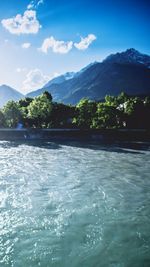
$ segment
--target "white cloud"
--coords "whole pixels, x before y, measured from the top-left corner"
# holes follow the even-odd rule
[[[96,36],[93,34],[89,34],[87,37],[83,38],[81,36],[81,41],[78,43],[74,43],[74,46],[79,50],[86,50],[93,41],[96,40]]]
[[[31,43],[23,43],[22,46],[22,48],[27,49],[31,46]]]
[[[34,9],[34,2],[32,0],[27,7],[27,9]]]
[[[18,67],[16,70],[17,73],[26,72],[28,70],[26,68],[22,68]]]
[[[73,46],[73,42],[71,41],[67,42],[63,41],[60,41],[56,40],[52,35],[50,38],[46,38],[43,42],[43,43],[40,49],[42,52],[47,53],[49,48],[51,48],[54,53],[66,54],[67,53],[71,50]]]
[[[30,70],[30,72],[26,75],[26,79],[24,80],[22,90],[24,93],[28,93],[29,92],[43,87],[47,82],[53,78],[54,78],[59,75],[56,73],[54,73],[54,74],[50,76],[44,75],[40,69],[32,69],[34,70]]]
[[[38,6],[44,3],[44,0],[40,0],[37,2],[37,6]]]
[[[12,34],[18,34],[16,35],[25,34],[34,34],[38,33],[38,32],[40,28],[41,27],[39,22],[36,17],[36,11],[30,10],[26,10],[23,15],[17,14],[16,17],[5,19],[4,18],[1,22],[4,28],[10,32]]]
[[[44,0],[38,0],[40,1],[36,0],[32,0],[27,7],[27,9],[34,9],[38,8],[38,6],[44,3]]]
[[[71,50],[72,50],[73,46],[73,42],[71,41],[68,42],[56,40],[52,35],[50,38],[46,38],[43,42],[42,46],[41,47],[39,50],[45,53],[47,53],[50,48],[51,48],[54,53],[66,54],[67,53]],[[81,41],[78,43],[74,43],[74,45],[77,49],[81,50],[84,50],[88,48],[91,43],[95,40],[96,40],[96,36],[93,34],[89,34],[87,37],[83,38],[81,36]]]

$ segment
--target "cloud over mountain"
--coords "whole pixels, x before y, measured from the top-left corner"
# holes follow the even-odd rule
[[[59,75],[56,73],[54,73],[54,74],[50,76],[44,75],[42,71],[39,69],[34,69],[32,70],[31,70],[27,73],[26,78],[23,83],[23,86],[22,91],[26,93],[31,91],[32,90],[39,88],[43,86],[51,79]]]
[[[132,48],[123,52],[114,54],[109,56],[101,62],[95,62],[87,66],[80,71],[76,73],[67,73],[56,78],[50,81],[42,88],[27,95],[30,97],[34,97],[39,95],[46,90],[52,94],[54,101],[58,102],[62,102],[70,104],[75,104],[79,102],[81,98],[88,98],[94,100],[100,100],[104,99],[106,95],[111,95],[115,96],[121,93],[122,91],[132,96],[150,96],[150,56],[143,54]]]

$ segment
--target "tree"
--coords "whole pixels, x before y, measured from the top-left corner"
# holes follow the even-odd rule
[[[116,97],[108,95],[105,96],[105,101],[106,105],[111,106],[117,106],[117,104]]]
[[[110,105],[109,107],[108,103],[98,103],[97,107],[96,116],[93,121],[93,124],[94,128],[118,128],[120,126],[120,122],[121,112],[115,107]]]
[[[68,127],[72,127],[72,120],[75,115],[75,107],[68,105],[67,105],[60,103],[53,103],[53,107],[51,115],[51,127]]]
[[[4,106],[3,111],[3,112],[5,119],[6,126],[12,128],[12,127],[16,127],[19,121],[22,120],[22,116],[21,111],[20,111],[18,102],[12,101],[8,101],[6,105]]]
[[[43,94],[37,97],[29,104],[28,109],[28,118],[32,120],[34,125],[37,127],[46,127],[48,123],[50,120],[50,118],[52,110],[52,104],[51,100],[47,96],[47,94],[43,93]]]
[[[47,100],[48,98],[51,103],[52,101],[52,95],[47,91],[46,91],[42,94],[45,95],[47,98]]]
[[[19,108],[21,112],[22,116],[22,122],[25,127],[33,126],[32,125],[32,120],[28,118],[28,107],[33,100],[33,98],[25,97],[27,98],[21,99],[19,100],[18,105],[19,103]]]
[[[127,115],[127,127],[132,128],[147,128],[149,123],[148,114],[150,110],[148,107],[147,109],[147,105],[141,98],[137,97],[135,97],[128,99],[128,100],[125,104],[125,109],[124,111]]]
[[[92,121],[96,113],[97,105],[97,103],[93,101],[89,100],[85,98],[84,98],[80,100],[76,107],[76,117],[74,118],[74,122],[78,127],[85,128],[93,128]]]
[[[124,104],[127,100],[128,102],[129,97],[125,92],[121,92],[116,98],[116,100],[117,106],[121,104]]]
[[[0,126],[2,129],[5,125],[5,118],[3,113],[0,109]]]
[[[19,100],[18,103],[21,109],[22,108],[30,106],[29,105],[33,100],[33,98],[26,97],[24,98]]]

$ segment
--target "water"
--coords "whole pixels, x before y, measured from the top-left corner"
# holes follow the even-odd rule
[[[137,146],[125,147],[114,145],[105,145],[70,143],[62,144],[42,143],[26,143],[0,142],[0,267],[52,267],[122,267],[150,267],[150,149],[141,145]]]

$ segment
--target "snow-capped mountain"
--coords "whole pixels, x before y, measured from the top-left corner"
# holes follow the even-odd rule
[[[78,72],[74,74],[74,77],[77,77],[78,76],[87,70],[94,65],[100,62],[95,61],[89,64],[83,68]]]
[[[113,54],[107,57],[103,62],[109,63],[107,62],[120,63],[126,63],[130,64],[128,63],[135,64],[142,64],[148,67],[150,67],[150,56],[143,54],[139,52],[133,48],[129,49],[125,50],[127,51],[121,53]]]
[[[75,72],[68,72],[64,74],[63,74],[52,79],[41,88],[32,92],[27,94],[28,97],[35,97],[39,95],[45,91],[48,90],[49,92],[48,88],[49,88],[53,85],[58,86],[56,85],[62,84],[62,83],[71,79],[73,79],[76,74]],[[57,96],[57,93],[56,94]]]
[[[44,90],[48,90],[52,95],[54,101],[60,101],[66,103],[74,104],[78,102],[81,98],[86,97],[91,99],[98,100],[102,99],[108,94],[113,95],[117,95],[123,91],[130,95],[150,95],[150,56],[143,54],[132,48],[121,53],[117,53],[109,56],[102,62],[95,62],[82,69],[79,72],[71,74],[66,74],[58,77],[52,80],[43,88],[39,90],[30,93],[28,96],[33,97],[41,94]],[[67,76],[70,79],[66,79]]]
[[[75,72],[68,72],[59,76],[56,77],[52,79],[47,83],[40,89],[39,89],[27,94],[28,97],[35,97],[39,95],[45,91],[46,90],[50,91],[49,90],[50,87],[57,87],[57,85],[62,84],[67,81],[78,77],[92,66],[96,64],[97,64],[96,60],[95,62],[89,64],[85,67],[80,70],[81,71]],[[55,93],[53,90],[53,98],[56,99],[57,99],[58,96],[59,98],[59,91],[58,93],[56,89]]]
[[[97,100],[104,99],[105,95],[117,95],[123,91],[130,95],[150,95],[150,56],[143,54],[132,48],[125,51],[126,52],[118,53],[109,56],[102,62],[95,62],[90,64],[84,68],[77,72],[68,72],[55,78],[51,80],[42,88],[38,90],[32,92],[27,95],[29,97],[35,97],[39,95],[45,91],[49,91],[52,95],[54,101],[67,103],[72,104],[76,104],[81,98],[86,97],[90,99]],[[25,96],[8,86],[4,85],[0,87],[0,107],[2,107],[7,101],[12,100],[18,100]]]
[[[64,74],[56,77],[52,79],[46,84],[45,84],[43,88],[47,88],[48,87],[52,84],[59,84],[67,80],[69,80],[73,78],[76,73],[74,72],[68,72]]]

